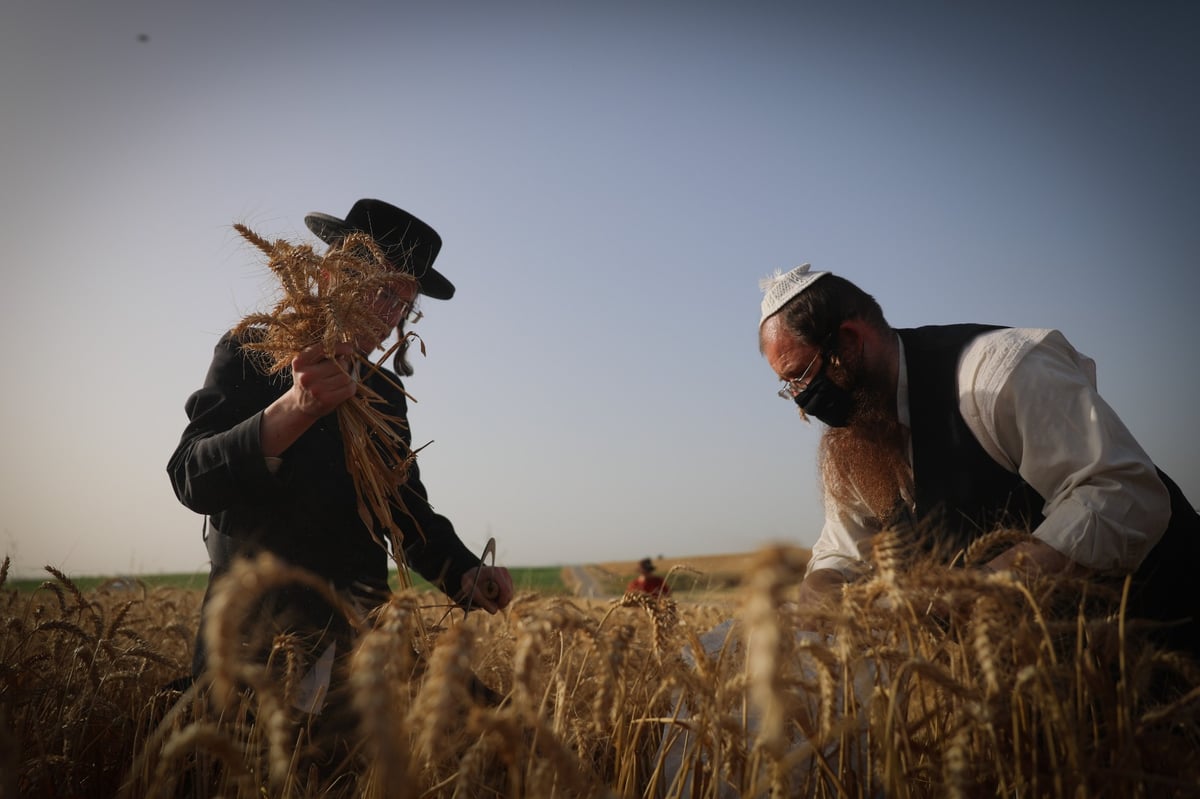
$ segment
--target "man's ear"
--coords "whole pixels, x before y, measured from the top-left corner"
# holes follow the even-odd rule
[[[841,364],[847,359],[855,359],[863,349],[866,332],[866,324],[860,319],[850,319],[842,322],[839,326],[835,353],[832,360],[836,363]]]

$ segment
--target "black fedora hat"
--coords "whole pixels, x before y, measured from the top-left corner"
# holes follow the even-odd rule
[[[348,233],[361,232],[368,234],[378,243],[395,267],[412,274],[417,278],[421,294],[436,299],[450,299],[455,291],[454,285],[432,267],[442,245],[441,237],[430,226],[411,214],[386,202],[374,199],[359,199],[343,220],[327,214],[315,212],[305,216],[305,223],[311,231],[328,244],[338,244]]]

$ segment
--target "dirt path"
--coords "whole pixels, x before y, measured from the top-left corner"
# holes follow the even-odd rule
[[[577,596],[585,598],[600,598],[602,594],[598,582],[590,570],[582,566],[565,566],[562,571],[563,580],[567,587]]]

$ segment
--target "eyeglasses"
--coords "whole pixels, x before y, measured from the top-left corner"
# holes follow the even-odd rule
[[[788,401],[792,401],[801,393],[808,388],[809,383],[820,373],[820,370],[810,378],[808,376],[816,362],[820,358],[825,354],[823,349],[817,352],[800,377],[786,380],[784,386],[778,390],[778,396]],[[824,365],[824,360],[822,363],[822,370]]]

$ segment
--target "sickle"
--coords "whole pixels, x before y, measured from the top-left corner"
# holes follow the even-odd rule
[[[490,558],[490,565],[494,567],[496,543],[494,537],[490,537],[479,559],[481,568],[484,564]],[[487,599],[494,600],[499,597],[500,589],[499,584],[494,580],[489,579],[483,586],[483,594]],[[475,580],[472,586],[472,596],[479,581],[480,572],[476,570]]]
[[[494,566],[495,552],[495,537],[490,537],[479,559],[479,566],[483,567],[490,556],[492,566]],[[466,598],[466,605],[462,608],[465,616],[471,610],[473,597],[478,586],[480,573],[477,569],[469,591]],[[499,596],[499,585],[493,580],[489,580],[483,587],[484,596],[492,601]],[[436,626],[440,627],[451,614],[455,608],[453,601]]]
[[[496,542],[494,537],[490,537],[479,559],[480,569],[484,566],[486,560],[490,557],[492,566],[494,566]],[[468,594],[466,598],[466,604],[463,609],[465,614],[471,610],[473,597],[479,584],[481,570],[477,569]],[[499,596],[499,585],[492,579],[483,585],[483,593],[486,598],[493,600]],[[453,605],[443,617],[442,622],[453,610]]]

